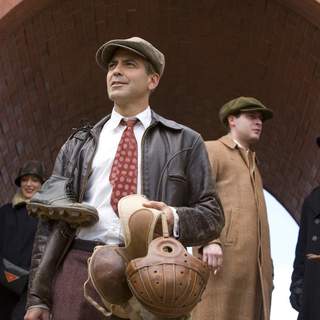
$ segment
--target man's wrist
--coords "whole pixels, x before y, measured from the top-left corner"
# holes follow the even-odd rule
[[[39,304],[37,305],[33,305],[28,307],[27,310],[34,309],[32,308],[37,308],[49,310],[49,307],[47,305],[43,304]]]
[[[173,235],[175,238],[179,238],[179,214],[178,216],[176,208],[169,206],[172,211],[173,215]]]

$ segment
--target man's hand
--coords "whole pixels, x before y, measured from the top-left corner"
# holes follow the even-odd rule
[[[145,206],[143,207],[156,209],[165,213],[167,220],[168,224],[169,232],[172,233],[172,231],[174,223],[174,216],[171,208],[163,202],[153,201],[147,201],[142,204]],[[161,220],[158,224],[155,232],[159,234],[161,234],[158,229],[161,225]]]
[[[35,307],[33,308],[28,309],[24,317],[24,320],[50,320],[50,314],[49,310],[42,308]]]
[[[215,243],[213,243],[203,247],[202,260],[204,262],[208,264],[209,268],[213,270],[215,275],[217,273],[222,266],[223,258],[223,254],[222,249],[220,245]]]

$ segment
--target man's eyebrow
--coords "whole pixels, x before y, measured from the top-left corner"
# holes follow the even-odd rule
[[[113,58],[109,61],[108,65],[110,64],[117,63],[121,60],[126,63],[131,62],[137,62],[137,59],[133,57],[124,57],[126,58],[121,59],[123,58]]]
[[[137,59],[133,57],[127,57],[129,58],[124,58],[123,61],[126,62],[137,61]]]
[[[111,61],[116,61],[120,60],[125,61],[135,61],[138,59],[135,57],[126,56],[128,57],[118,58],[112,58]]]

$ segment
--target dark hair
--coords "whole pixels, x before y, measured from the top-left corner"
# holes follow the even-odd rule
[[[147,59],[143,59],[143,63],[145,67],[146,73],[147,75],[158,74],[155,70],[153,66],[150,61],[146,60]],[[152,90],[151,89],[150,96],[153,93],[156,88]]]
[[[145,59],[143,59],[143,61],[146,71],[147,74],[150,75],[156,73],[157,73],[154,68],[150,61],[149,61]]]

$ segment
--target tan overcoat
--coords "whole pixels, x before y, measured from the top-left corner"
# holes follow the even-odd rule
[[[223,267],[215,276],[211,274],[208,284],[201,301],[193,312],[192,320],[268,320],[270,316],[271,294],[273,286],[272,274],[273,270],[270,250],[269,229],[262,182],[256,163],[254,152],[240,149],[232,139],[230,135],[226,135],[218,140],[205,142],[207,147],[216,185],[225,213],[225,226],[221,234],[220,240],[223,248]]]

